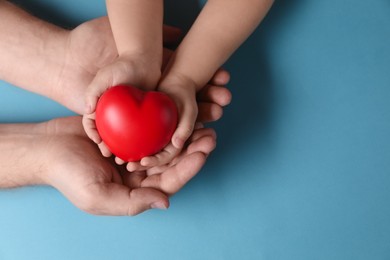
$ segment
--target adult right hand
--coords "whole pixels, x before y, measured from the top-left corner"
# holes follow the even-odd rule
[[[61,97],[60,103],[64,104],[79,113],[84,113],[84,98],[87,87],[101,68],[113,63],[117,57],[117,52],[110,25],[107,17],[102,17],[82,24],[70,32],[69,37],[64,73],[59,81],[59,85],[56,89],[60,92],[59,97]],[[197,104],[199,111],[198,121],[203,122],[209,122],[218,120],[222,115],[223,111],[223,107],[230,103],[231,97],[231,92],[224,87],[230,81],[230,74],[226,71],[220,68],[215,74],[212,80],[198,94]],[[95,116],[94,113],[84,117],[83,124],[89,137],[97,143],[103,155],[107,157],[111,156],[111,153],[100,137],[96,129],[95,122]],[[164,44],[171,44],[177,41],[180,36],[180,30],[174,27],[164,26]],[[163,60],[164,66],[168,63],[169,59],[172,54],[171,50],[165,48]],[[137,162],[128,164],[128,170],[140,169],[144,168]],[[166,161],[170,161],[176,154],[172,154]],[[118,158],[117,158],[118,163],[125,163]],[[67,76],[68,72],[72,72],[72,76]],[[68,78],[72,78],[69,82]]]
[[[102,17],[84,23],[69,32],[67,41],[68,43],[65,56],[66,58],[63,65],[63,72],[58,80],[58,85],[52,90],[56,95],[58,101],[70,109],[80,114],[84,113],[84,98],[86,89],[100,69],[113,62],[118,56],[110,25],[107,17]],[[214,121],[219,119],[222,115],[222,108],[231,102],[231,92],[224,87],[230,81],[230,75],[226,70],[220,69],[215,74],[213,78],[208,85],[204,87],[199,95],[198,103],[199,109],[204,112],[198,119],[201,121]],[[177,41],[180,36],[180,30],[174,27],[164,26],[164,44],[171,44]],[[165,48],[163,60],[164,66],[169,61],[172,51]]]

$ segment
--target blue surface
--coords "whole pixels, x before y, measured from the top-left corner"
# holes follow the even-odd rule
[[[0,192],[0,259],[254,259],[390,259],[390,39],[390,4],[388,0],[365,1],[361,0],[293,1],[284,0],[277,2],[263,24],[226,65],[232,74],[233,103],[226,109],[224,118],[214,125],[217,129],[219,146],[199,175],[172,199],[171,209],[167,212],[151,211],[133,218],[123,217],[96,217],[80,212],[56,191],[49,188],[27,188]],[[70,114],[67,110],[46,99],[17,89],[5,83],[0,83],[0,121],[35,121]],[[93,1],[78,1],[43,0],[26,3],[43,15],[44,11],[55,10],[54,14],[45,17],[59,22],[73,25],[90,18],[104,14],[104,3]],[[175,12],[173,1],[168,1],[167,21],[189,27],[188,18],[195,16],[192,8],[178,5]],[[19,106],[23,103],[34,105],[35,110]]]

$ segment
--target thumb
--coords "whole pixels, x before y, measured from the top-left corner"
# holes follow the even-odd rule
[[[111,215],[134,216],[147,210],[152,208],[167,209],[169,206],[169,202],[167,197],[164,193],[152,188],[141,188],[131,189],[125,185],[114,183],[106,183],[104,184],[96,184],[89,187],[89,191],[80,208],[89,213],[97,215]]]
[[[85,114],[90,114],[94,112],[95,111],[98,100],[103,93],[109,88],[113,85],[113,77],[114,77],[111,72],[107,72],[106,70],[102,69],[97,74],[90,84],[87,88],[85,94]]]
[[[175,147],[179,149],[181,149],[184,145],[187,140],[191,135],[193,132],[198,112],[197,106],[195,102],[196,101],[186,101],[188,102],[184,102],[184,106],[182,106],[182,110],[180,114],[180,117],[177,129],[176,130],[172,137],[172,142]]]

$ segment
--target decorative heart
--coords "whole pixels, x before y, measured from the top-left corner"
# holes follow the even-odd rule
[[[99,99],[96,109],[96,127],[101,138],[113,154],[125,161],[130,162],[138,161],[143,157],[152,155],[158,152],[169,143],[177,125],[178,115],[176,106],[170,97],[163,93],[154,91],[143,91],[130,85],[120,85],[108,89]]]

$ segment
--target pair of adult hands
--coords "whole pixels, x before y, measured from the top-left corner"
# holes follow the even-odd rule
[[[197,174],[216,145],[216,135],[214,130],[199,125],[181,153],[168,165],[157,167],[144,171],[129,172],[122,166],[117,165],[112,158],[104,158],[97,147],[86,135],[83,130],[80,117],[70,117],[57,119],[40,124],[41,133],[37,141],[40,145],[45,161],[41,178],[43,183],[51,185],[58,189],[74,204],[81,209],[89,213],[103,215],[135,215],[152,208],[165,209],[169,207],[169,197],[178,191],[193,177]],[[58,85],[53,86],[52,95],[58,101],[74,111],[82,113],[84,107],[83,92],[94,77],[99,69],[113,61],[117,53],[108,20],[104,17],[84,23],[70,32],[67,38],[67,44],[66,57],[62,72],[59,76]],[[229,75],[226,71],[220,70],[214,76],[210,84],[204,87],[197,97],[199,111],[198,122],[209,122],[217,120],[222,116],[222,107],[230,103],[231,93],[223,86],[229,82]],[[170,27],[164,27],[164,43],[171,43],[178,40],[180,33],[177,29]],[[171,51],[164,49],[164,61],[168,62]],[[78,71],[71,75],[67,73]]]

